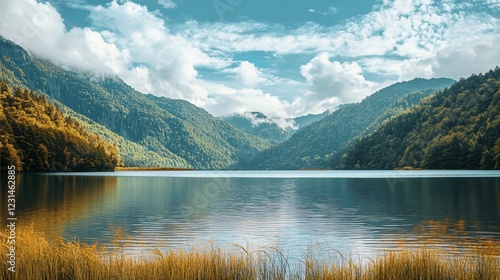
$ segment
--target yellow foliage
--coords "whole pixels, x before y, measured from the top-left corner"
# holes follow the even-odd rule
[[[499,246],[498,241],[490,240],[481,244],[481,251],[475,248],[445,249],[430,245],[422,246],[418,248],[401,246],[398,250],[387,251],[375,259],[368,258],[364,262],[342,256],[339,260],[328,262],[316,259],[311,254],[305,256],[300,268],[293,270],[285,256],[279,248],[273,247],[267,250],[250,251],[241,247],[241,252],[225,251],[213,245],[208,247],[190,250],[171,250],[163,252],[157,248],[148,257],[136,258],[128,257],[117,251],[109,251],[95,244],[90,245],[74,241],[70,241],[59,238],[52,240],[28,227],[16,228],[16,273],[7,271],[7,242],[8,234],[6,230],[0,233],[0,279],[7,279],[169,279],[317,279],[473,279],[497,279],[500,274]]]

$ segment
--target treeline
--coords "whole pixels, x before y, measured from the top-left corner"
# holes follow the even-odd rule
[[[0,81],[0,149],[1,169],[5,170],[9,165],[14,165],[18,171],[29,172],[64,171],[90,171],[113,170],[115,166],[121,164],[117,147],[102,140],[97,136],[88,132],[70,117],[66,117],[59,108],[49,103],[44,95],[38,95],[32,91],[19,88],[12,90],[4,81]]]
[[[473,75],[466,79],[462,79],[449,88],[427,99],[422,103],[405,113],[393,118],[372,134],[360,140],[343,156],[341,164],[337,167],[345,169],[387,169],[404,168],[445,169],[500,169],[500,70],[498,67],[483,75]]]
[[[344,105],[328,116],[297,131],[286,141],[274,146],[270,149],[260,153],[251,161],[247,163],[242,162],[241,168],[260,169],[290,169],[313,168],[330,168],[333,161],[338,162],[349,146],[359,138],[373,131],[389,118],[419,103],[421,99],[431,94],[435,91],[452,85],[454,80],[441,78],[443,79],[416,79],[405,82],[397,83],[380,90],[358,103]]]

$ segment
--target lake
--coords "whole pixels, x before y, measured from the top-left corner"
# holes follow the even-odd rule
[[[152,171],[128,172],[24,174],[17,174],[16,202],[18,225],[33,224],[35,228],[48,234],[89,243],[99,242],[109,248],[120,248],[126,253],[135,255],[148,254],[154,249],[181,248],[203,246],[214,240],[223,248],[235,249],[234,243],[252,249],[280,247],[292,258],[303,259],[304,253],[311,249],[325,257],[340,253],[369,256],[382,250],[394,248],[403,241],[410,244],[419,244],[424,236],[431,237],[437,243],[445,245],[452,240],[459,239],[473,245],[477,240],[486,238],[500,240],[500,172],[496,171]],[[1,202],[6,201],[6,176],[2,176]],[[0,212],[2,223],[6,220],[6,208],[3,203]]]

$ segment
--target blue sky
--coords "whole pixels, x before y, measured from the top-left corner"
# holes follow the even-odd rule
[[[3,0],[0,4],[0,35],[12,40],[32,52],[66,68],[91,73],[97,76],[116,75],[141,92],[187,100],[207,110],[216,116],[237,112],[260,111],[279,120],[309,113],[318,113],[344,103],[357,102],[377,90],[392,83],[420,77],[448,77],[456,79],[487,71],[500,64],[500,0],[396,0],[352,1],[302,0],[293,1],[277,0],[139,0],[133,1],[113,0],[51,0],[44,2],[33,0]]]

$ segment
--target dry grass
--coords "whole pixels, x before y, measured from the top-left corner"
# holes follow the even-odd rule
[[[149,279],[366,279],[500,279],[499,242],[491,241],[483,242],[480,247],[467,249],[460,248],[460,253],[433,247],[406,248],[396,251],[388,251],[375,259],[362,262],[340,256],[338,260],[327,262],[315,259],[312,254],[307,254],[299,267],[290,266],[288,259],[280,248],[272,248],[250,252],[243,247],[239,247],[239,253],[225,251],[215,246],[189,251],[175,250],[164,252],[156,250],[147,258],[130,258],[116,251],[109,252],[95,244],[89,245],[62,239],[50,239],[30,228],[16,228],[16,273],[7,272],[7,231],[1,233],[0,254],[0,279]]]

